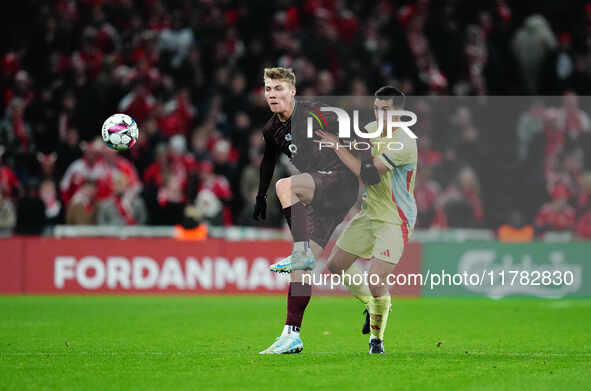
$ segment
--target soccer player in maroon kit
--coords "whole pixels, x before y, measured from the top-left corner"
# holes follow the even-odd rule
[[[302,283],[302,277],[306,270],[312,269],[335,228],[345,217],[358,198],[359,181],[340,160],[333,151],[327,148],[322,150],[307,136],[303,118],[311,112],[321,115],[327,131],[334,132],[339,128],[335,118],[321,114],[316,105],[296,101],[295,75],[291,69],[281,68],[266,68],[264,74],[264,95],[273,115],[264,127],[265,150],[260,169],[260,182],[254,213],[255,220],[264,219],[266,214],[266,195],[277,160],[283,151],[301,173],[276,182],[276,192],[282,206],[282,211],[290,228],[294,243],[291,255],[270,267],[272,271],[291,273],[291,281],[289,286],[286,323],[283,332],[271,346],[260,353],[265,354],[298,353],[304,348],[299,333],[303,315],[311,297],[311,285]]]

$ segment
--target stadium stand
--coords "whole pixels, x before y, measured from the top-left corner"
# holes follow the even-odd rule
[[[0,231],[39,234],[44,227],[58,224],[175,225],[194,226],[197,221],[207,221],[214,226],[256,226],[250,215],[262,149],[261,127],[269,116],[261,91],[263,67],[276,65],[292,67],[298,76],[298,95],[367,95],[383,84],[396,84],[409,95],[490,96],[513,95],[563,95],[561,106],[554,107],[539,99],[512,117],[505,143],[493,142],[496,130],[480,125],[471,106],[460,107],[449,115],[446,131],[425,128],[420,136],[420,165],[415,192],[419,208],[418,228],[498,228],[517,220],[534,226],[538,235],[551,228],[590,237],[591,190],[591,126],[588,102],[578,98],[591,92],[591,3],[540,1],[386,1],[370,2],[318,0],[269,2],[209,1],[62,0],[45,2],[19,1],[13,22],[3,27],[0,86],[2,104],[0,115]],[[140,143],[127,153],[115,155],[95,139],[102,121],[114,112],[125,112],[137,120],[141,130]],[[279,213],[271,213],[264,226],[275,227],[282,225]],[[425,116],[433,109],[427,102],[420,109]],[[283,166],[276,175],[280,178],[289,169]],[[508,188],[519,196],[507,197]],[[45,211],[33,217],[30,210]]]

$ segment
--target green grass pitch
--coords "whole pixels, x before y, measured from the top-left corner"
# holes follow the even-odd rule
[[[591,299],[553,300],[512,298],[500,300],[451,298],[395,299],[385,339],[386,356],[367,355],[367,337],[360,334],[362,306],[350,297],[313,297],[302,327],[304,350],[300,355],[263,356],[256,354],[268,346],[281,331],[285,314],[285,297],[226,296],[210,297],[106,297],[102,296],[70,297],[16,297],[0,296],[0,390],[169,389],[173,390],[234,389],[377,389],[382,390],[427,389],[472,390],[533,389],[538,390],[591,389]]]

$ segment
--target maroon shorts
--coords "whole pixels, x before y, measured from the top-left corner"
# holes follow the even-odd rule
[[[307,226],[310,239],[323,247],[327,244],[336,226],[341,223],[355,203],[358,197],[359,187],[359,181],[350,171],[316,171],[314,172],[308,172],[313,178],[315,185],[314,197],[310,205],[306,207],[308,216]]]

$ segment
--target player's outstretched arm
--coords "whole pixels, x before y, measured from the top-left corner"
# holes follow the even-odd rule
[[[338,147],[338,139],[336,135],[322,131],[316,131],[316,135],[321,139],[313,141],[331,149],[333,149],[339,158],[356,176],[361,178],[366,185],[376,184],[379,180],[379,175],[385,172],[389,169],[383,162],[381,159],[375,158],[362,162],[353,154],[347,149],[342,147]]]
[[[275,166],[279,156],[279,150],[275,144],[265,138],[266,141],[264,153],[260,168],[260,172],[259,187],[256,199],[256,203],[254,209],[253,218],[258,221],[264,220],[266,217],[266,203],[267,191],[273,176]]]

